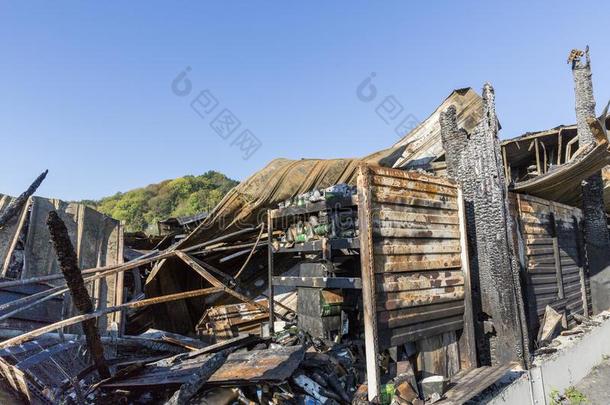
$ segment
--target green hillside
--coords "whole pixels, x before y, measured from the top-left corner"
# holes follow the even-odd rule
[[[202,212],[209,212],[229,190],[239,183],[227,177],[223,174],[215,171],[209,171],[201,175],[195,176],[190,175],[170,180],[166,180],[159,183],[121,193],[95,201],[88,200],[82,202],[92,206],[99,211],[116,219],[125,221],[127,231],[144,231],[148,233],[157,233],[156,221],[170,217],[187,216]]]

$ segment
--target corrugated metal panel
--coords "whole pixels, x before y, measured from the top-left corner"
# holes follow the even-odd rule
[[[569,326],[574,324],[573,313],[585,314],[585,301],[590,302],[588,296],[583,294],[583,285],[587,282],[583,268],[584,254],[580,242],[581,234],[580,223],[583,214],[580,209],[530,196],[512,194],[510,203],[517,216],[520,232],[524,243],[526,291],[527,304],[529,313],[529,326],[533,334],[537,331],[547,305],[559,305],[561,310],[565,306]]]
[[[380,350],[423,338],[463,328],[464,306],[464,275],[462,271],[459,222],[457,198],[458,192],[456,185],[448,180],[415,172],[407,172],[399,170],[371,167],[371,177],[373,253],[373,265],[376,296],[378,337]]]

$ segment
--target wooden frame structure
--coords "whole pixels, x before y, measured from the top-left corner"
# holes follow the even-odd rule
[[[462,368],[469,369],[477,365],[471,299],[469,265],[465,228],[464,205],[459,187],[452,181],[435,176],[378,167],[360,166],[358,178],[358,188],[362,283],[368,389],[368,397],[371,402],[379,396],[380,388],[379,353],[389,348],[410,342],[423,346],[438,340],[447,344],[436,345],[436,350],[451,350],[461,358]],[[459,347],[454,333],[462,329]]]

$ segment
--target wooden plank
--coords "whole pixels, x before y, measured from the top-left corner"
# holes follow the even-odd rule
[[[386,228],[373,227],[374,234],[384,237],[403,238],[427,238],[450,239],[459,239],[460,235],[459,231],[434,230],[426,229],[408,229]]]
[[[390,197],[401,198],[415,198],[419,199],[432,201],[440,203],[450,203],[455,202],[455,198],[451,196],[423,191],[419,190],[415,190],[399,189],[394,187],[380,186],[376,186],[372,188],[372,195],[385,195]]]
[[[375,269],[375,273],[392,272],[404,272],[426,270],[439,270],[455,268],[460,268],[462,263],[459,255],[455,254],[451,255],[445,254],[431,255],[386,256],[376,256]]]
[[[554,274],[529,274],[529,283],[532,284],[551,284],[556,283],[556,275]]]
[[[526,237],[525,238],[525,242],[528,246],[531,245],[552,245],[553,241],[552,242],[552,238],[548,237],[532,236],[528,236]]]
[[[449,271],[432,271],[408,273],[387,273],[375,275],[377,288],[377,292],[392,292],[436,288],[456,286],[464,284],[464,277],[462,271],[458,269]]]
[[[584,269],[581,267],[579,267],[579,276],[580,284],[581,298],[583,303],[584,313],[585,316],[589,316],[589,303],[587,294],[585,278]]]
[[[564,285],[562,275],[562,266],[559,249],[558,242],[556,225],[553,216],[553,220],[551,222],[552,231],[553,239],[553,258],[556,270],[556,280],[558,288],[558,294],[559,298],[564,298]],[[546,154],[545,157],[546,160]]]
[[[443,186],[452,187],[456,187],[456,183],[449,179],[414,171],[409,171],[394,169],[387,168],[378,166],[370,166],[370,169],[373,175],[387,176],[392,177],[403,179],[420,181],[438,185]]]
[[[526,247],[526,254],[529,256],[550,255],[553,255],[555,251],[553,247],[546,247],[549,245],[533,245],[536,246],[543,246],[541,247]]]
[[[409,214],[421,214],[435,216],[440,216],[452,218],[455,218],[457,214],[455,210],[433,207],[406,205],[399,202],[391,202],[385,203],[377,201],[374,205],[374,209],[373,216],[377,218],[377,214],[384,211]]]
[[[531,284],[530,289],[536,296],[546,294],[557,294],[558,292],[558,287],[556,283],[551,283],[553,284]]]
[[[439,215],[415,213],[406,212],[393,209],[392,210],[385,209],[381,210],[376,210],[374,217],[379,220],[398,221],[432,224],[458,224],[458,220],[457,215]]]
[[[378,312],[378,324],[380,328],[391,328],[420,323],[436,319],[463,314],[464,312],[464,306],[462,300],[458,299],[457,300],[449,301],[442,303],[392,310],[384,310]]]
[[[545,226],[541,225],[531,225],[524,224],[522,229],[525,234],[537,237],[545,237],[549,235],[549,231]]]
[[[459,232],[458,224],[437,224],[416,222],[388,220],[380,220],[374,219],[373,224],[374,228],[402,229],[425,230],[442,231],[455,232]]]
[[[360,234],[360,243],[361,251],[360,255],[361,267],[364,326],[368,400],[372,402],[377,401],[380,390],[380,372],[377,361],[378,352],[379,354],[376,310],[377,306],[374,272],[373,236],[372,231],[372,197],[370,187],[370,168],[362,164],[358,169],[357,185],[358,201],[358,215]]]
[[[280,286],[302,287],[319,288],[342,289],[362,289],[362,283],[360,278],[344,277],[310,277],[288,276],[275,276],[273,279],[273,286]]]
[[[426,305],[456,300],[464,298],[464,290],[463,286],[455,286],[457,287],[434,288],[432,289],[401,292],[377,293],[378,302],[377,306],[377,310],[391,310]]]
[[[501,378],[514,367],[517,365],[513,363],[512,364],[498,365],[490,367],[486,367],[482,372],[478,372],[476,377],[468,379],[467,382],[457,381],[455,386],[447,391],[444,399],[436,403],[439,405],[460,405],[465,403],[483,391]],[[476,369],[472,371],[476,373]]]
[[[26,221],[30,214],[29,208],[32,203],[32,199],[30,196],[24,204],[15,230],[8,249],[7,250],[5,260],[3,264],[1,275],[2,277],[6,277],[7,273],[13,254],[15,248],[17,244],[20,239],[20,235],[22,231],[24,225]],[[8,228],[8,226],[5,227]]]
[[[539,151],[539,142],[538,138],[536,138],[534,139],[535,151],[536,163],[537,171],[538,175],[544,174],[543,173],[541,169],[541,165]]]
[[[460,369],[457,337],[455,331],[450,331],[437,335],[425,337],[415,342],[418,353],[417,362],[418,365],[417,369],[425,375],[440,375],[449,378],[456,374]]]
[[[426,241],[428,240],[414,240],[394,239],[385,239],[384,241],[374,243],[374,254],[395,255],[422,254],[431,253],[461,253],[460,244],[450,240],[446,243],[442,241],[436,240]],[[415,243],[422,241],[425,243]]]
[[[463,320],[461,315],[444,318],[418,324],[412,325],[380,331],[379,338],[381,347],[387,348],[418,340],[425,337],[437,335],[446,332],[460,330],[463,326]]]
[[[398,196],[394,194],[387,193],[377,190],[372,193],[373,200],[376,202],[404,205],[423,207],[438,208],[448,210],[457,210],[457,204],[453,202],[434,200],[423,198],[411,197],[407,195],[403,196]]]
[[[458,208],[458,214],[460,226],[460,258],[464,282],[464,304],[463,327],[463,333],[459,340],[460,350],[464,354],[460,359],[461,364],[464,369],[475,367],[478,363],[476,347],[476,340],[474,326],[474,312],[472,304],[470,261],[468,249],[466,217],[462,188],[458,188],[458,194],[457,198]]]
[[[423,191],[429,193],[450,196],[454,197],[457,196],[457,190],[455,186],[445,186],[427,182],[386,176],[372,175],[372,185],[379,186],[390,187],[399,190]]]
[[[546,255],[542,256],[530,256],[528,259],[528,263],[532,266],[540,265],[545,264],[550,266],[551,264],[555,269],[555,259],[553,255]]]

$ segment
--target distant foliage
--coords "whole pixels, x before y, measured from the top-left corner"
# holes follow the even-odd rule
[[[238,182],[227,177],[223,174],[215,171],[209,171],[199,176],[186,176],[121,193],[95,201],[87,200],[82,202],[91,206],[103,213],[116,219],[125,221],[127,231],[144,231],[148,233],[157,233],[157,221],[171,217],[187,216],[202,212],[209,212],[222,198],[229,190],[236,186]]]

